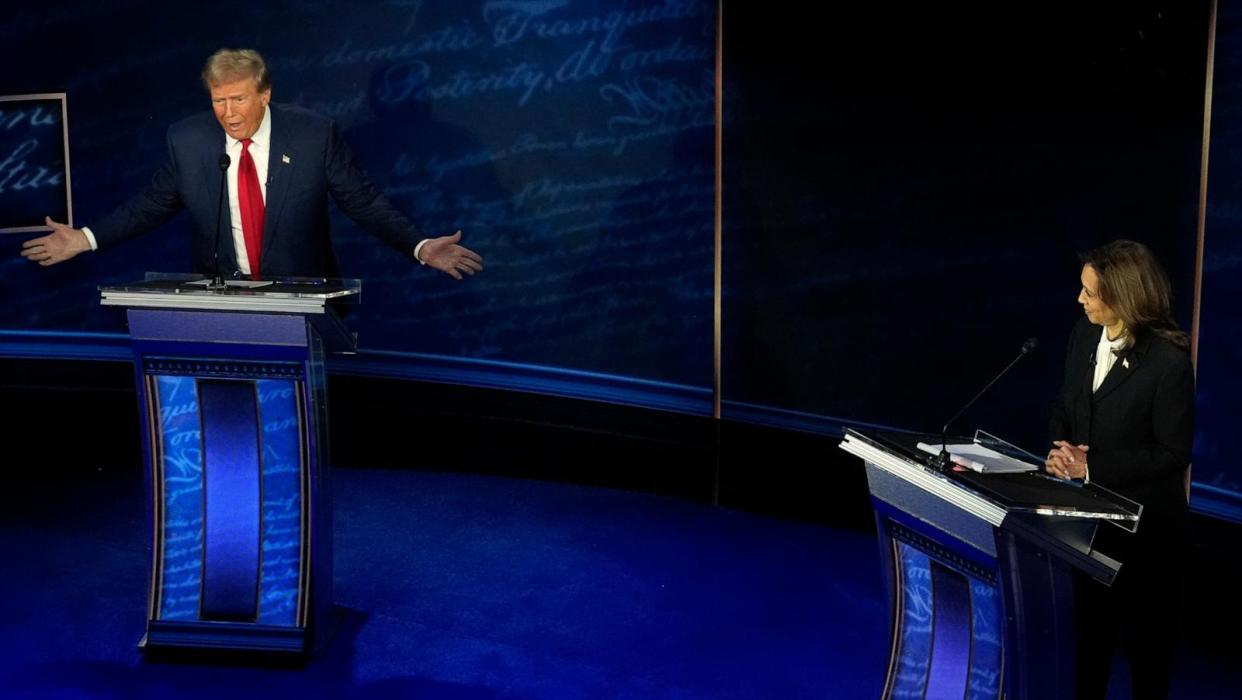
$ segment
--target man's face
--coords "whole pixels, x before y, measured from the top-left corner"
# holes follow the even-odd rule
[[[215,116],[228,135],[239,140],[251,137],[258,129],[263,119],[266,107],[270,100],[270,89],[258,93],[256,80],[252,78],[246,78],[234,81],[222,83],[212,86],[210,93]]]

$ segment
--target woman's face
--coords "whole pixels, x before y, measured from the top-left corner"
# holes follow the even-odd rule
[[[1098,293],[1099,289],[1099,280],[1095,270],[1089,265],[1083,265],[1080,277],[1082,287],[1077,300],[1082,305],[1087,318],[1094,324],[1111,327],[1119,323],[1119,319],[1110,307],[1101,300]]]

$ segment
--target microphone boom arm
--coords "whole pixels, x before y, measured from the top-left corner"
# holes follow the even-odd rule
[[[950,456],[947,450],[947,432],[951,424],[965,412],[1020,360],[1035,349],[1038,344],[1037,338],[1029,338],[1024,343],[1019,354],[1009,363],[981,390],[964,406],[945,423],[940,432],[942,445],[942,449],[937,459],[938,466],[943,470],[948,469],[950,462]]]

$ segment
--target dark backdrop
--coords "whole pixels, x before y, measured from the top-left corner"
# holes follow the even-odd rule
[[[1242,151],[1242,9],[1237,2],[1224,2],[1218,20],[1209,165],[1207,221],[1205,230],[1197,391],[1198,425],[1194,470],[1198,505],[1219,505],[1216,511],[1238,520],[1242,511],[1242,469],[1238,465],[1238,424],[1242,409],[1242,313],[1238,308],[1242,295],[1242,238],[1240,234],[1242,193],[1242,166],[1237,155]]]
[[[1077,252],[1118,237],[1149,244],[1170,269],[1179,318],[1188,328],[1192,304],[1196,206],[1207,29],[1207,3],[952,3],[829,3],[824,18],[810,21],[740,3],[724,11],[728,125],[725,138],[725,399],[740,404],[774,405],[856,420],[934,431],[1013,357],[1029,336],[1041,345],[960,421],[960,430],[981,426],[1043,451],[1048,406],[1059,382],[1068,332],[1080,314]]]
[[[487,258],[488,273],[461,285],[404,259],[336,214],[333,223],[344,275],[364,278],[363,304],[354,317],[364,348],[530,363],[698,386],[710,386],[715,5],[704,0],[479,2],[225,2],[208,3],[116,2],[90,4],[57,2],[8,9],[0,33],[4,64],[0,94],[58,90],[68,94],[77,225],[88,225],[145,184],[163,156],[166,126],[210,105],[198,77],[206,57],[222,46],[259,48],[270,64],[274,101],[298,103],[338,120],[361,162],[394,202],[432,236],[465,230],[464,242]],[[44,271],[15,258],[19,236],[6,238],[0,270],[6,297],[26,300],[0,308],[0,328],[115,332],[117,319],[97,308],[95,285],[129,279],[146,272],[188,269],[187,217],[181,217],[159,233]]]
[[[1069,329],[1077,318],[1078,251],[1121,236],[1146,242],[1165,261],[1174,282],[1179,320],[1190,327],[1209,5],[1208,1],[1010,3],[821,3],[815,11],[742,2],[724,4],[724,243],[723,394],[726,416],[829,433],[855,422],[934,430],[1035,336],[1041,346],[959,422],[960,431],[982,426],[1039,451]],[[487,273],[461,284],[411,264],[337,216],[333,227],[345,272],[365,280],[363,304],[352,319],[368,355],[411,366],[439,356],[590,382],[609,377],[638,388],[624,400],[642,404],[670,387],[703,396],[711,389],[713,129],[716,4],[703,0],[595,0],[455,3],[231,2],[179,5],[133,0],[90,5],[57,2],[11,10],[0,28],[0,93],[67,91],[77,224],[88,224],[141,187],[160,160],[167,124],[208,106],[196,78],[204,58],[221,45],[258,47],[271,61],[277,101],[296,102],[338,119],[362,162],[397,204],[434,236],[464,228],[467,243],[488,257]],[[0,238],[0,329],[71,332],[57,342],[92,342],[84,333],[117,332],[118,319],[97,307],[95,285],[188,266],[185,219],[149,237],[42,271],[16,258],[19,236]],[[1223,463],[1238,374],[1227,334],[1238,327],[1226,310],[1236,252],[1209,226],[1209,270],[1205,278],[1204,365],[1214,389],[1201,395],[1200,472],[1224,492],[1237,490],[1238,478]],[[1229,226],[1234,190],[1213,190],[1215,220]],[[1218,155],[1213,183],[1242,181]],[[1218,89],[1217,130],[1237,108]],[[1222,61],[1235,61],[1231,28],[1222,24]]]

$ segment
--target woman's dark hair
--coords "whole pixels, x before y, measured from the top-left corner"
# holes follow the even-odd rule
[[[1125,348],[1131,347],[1136,336],[1145,332],[1150,332],[1166,339],[1183,349],[1189,349],[1190,343],[1188,334],[1178,329],[1171,310],[1171,287],[1166,272],[1148,248],[1140,243],[1127,240],[1117,240],[1081,254],[1082,263],[1092,267],[1099,280],[1098,297],[1124,322]]]

